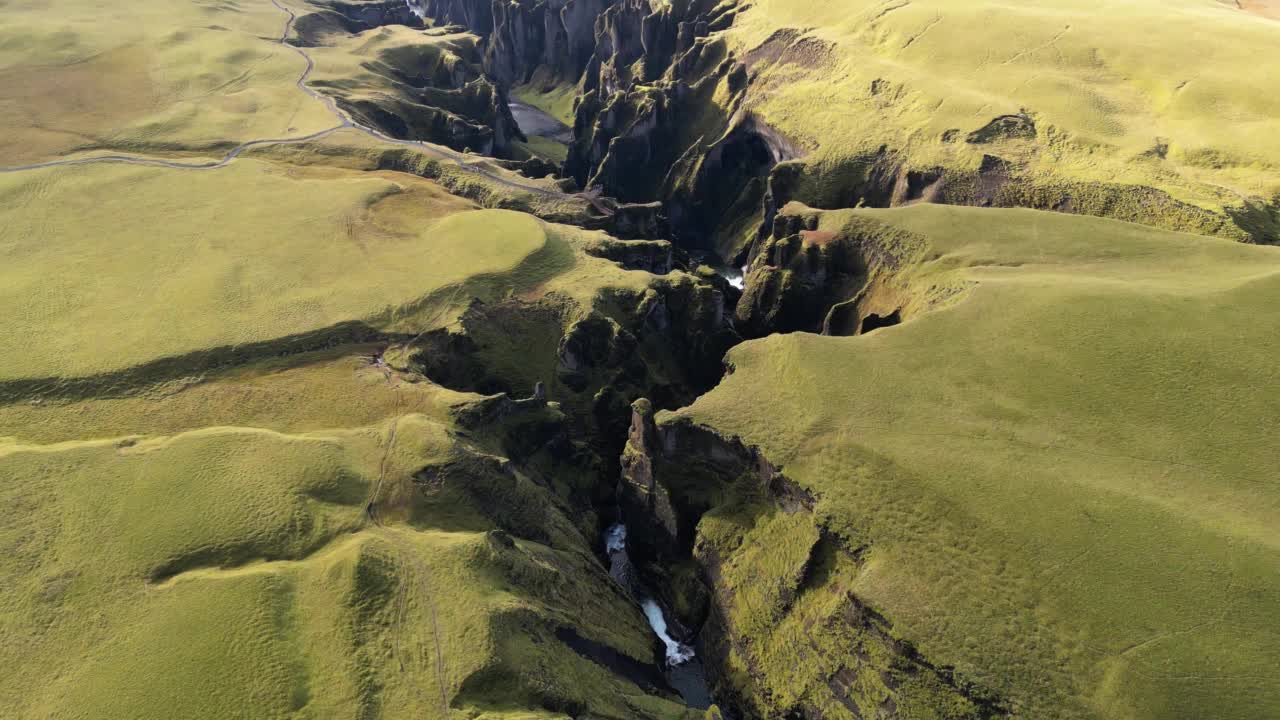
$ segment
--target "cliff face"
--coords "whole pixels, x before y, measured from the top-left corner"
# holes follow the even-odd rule
[[[905,232],[896,232],[872,223],[835,227],[821,225],[822,213],[795,203],[783,209],[774,219],[771,232],[754,243],[742,297],[736,307],[736,325],[746,338],[800,331],[843,336],[861,334],[898,323],[920,308],[921,300],[898,276],[898,270],[922,251],[923,241]]]
[[[536,3],[512,3],[494,2],[492,6],[493,28],[486,55],[485,70],[506,87],[527,82],[537,77],[542,82],[575,82],[585,67],[594,50],[593,27],[596,19],[617,0],[550,0]]]
[[[618,459],[626,441],[632,402],[643,396],[663,408],[684,406],[717,384],[722,376],[724,353],[742,339],[734,329],[723,286],[698,276],[676,272],[656,278],[641,291],[618,288],[602,292],[587,306],[555,293],[535,303],[514,297],[474,303],[462,315],[454,329],[424,335],[410,365],[437,383],[456,390],[526,395],[540,384],[548,396],[558,400],[573,419],[581,451],[600,459],[602,476],[616,479]],[[621,260],[630,260],[649,271],[669,271],[672,251],[667,243],[611,243],[588,250]],[[615,487],[594,477],[583,480],[584,501],[611,502]]]
[[[576,83],[580,92],[575,107],[574,137],[563,172],[581,185],[628,203],[661,203],[669,222],[653,225],[667,227],[682,245],[719,251],[723,256],[741,255],[757,226],[767,177],[773,165],[796,154],[789,144],[740,108],[748,83],[746,70],[712,34],[733,24],[735,4],[701,0],[672,4],[647,0],[560,0],[505,2],[482,0],[421,0],[420,10],[440,24],[457,23],[486,38],[483,70],[503,89],[527,83],[542,87]]]
[[[458,25],[487,39],[485,71],[505,87],[529,81],[537,75],[544,82],[574,82],[578,80],[595,50],[595,23],[604,11],[620,0],[521,0],[517,2],[504,2],[500,0],[410,0],[418,13],[433,20],[438,25]]]
[[[754,119],[740,109],[747,84],[744,66],[733,58],[722,41],[711,35],[733,23],[734,5],[695,1],[677,6],[632,0],[610,6],[595,22],[595,50],[580,80],[582,93],[576,107],[575,138],[564,170],[582,186],[601,188],[606,193],[630,202],[662,201],[675,239],[684,246],[718,250],[728,256],[740,251],[742,242],[721,242],[712,236],[758,209],[765,175],[786,152],[759,140]]]
[[[344,19],[347,31],[352,32],[394,24],[420,28],[423,24],[423,20],[415,14],[409,4],[400,0],[375,0],[371,2],[344,2],[340,0],[324,4]]]
[[[796,484],[755,449],[684,420],[656,423],[647,402],[637,402],[623,464],[620,495],[631,542],[651,559],[650,567],[686,567],[697,580],[681,582],[678,574],[660,579],[670,590],[669,606],[686,611],[680,622],[701,629],[698,651],[719,702],[740,717],[862,718],[867,717],[942,717],[976,720],[1006,715],[1001,699],[935,665],[894,634],[892,624],[849,591],[843,579],[858,573],[864,549],[828,526],[816,509],[819,500]]]
[[[621,515],[629,521],[633,537],[632,544],[638,548],[638,557],[675,556],[678,547],[679,529],[678,518],[668,491],[655,477],[654,457],[659,441],[652,404],[645,398],[633,403],[631,424],[621,462],[621,476],[618,491],[618,501]]]
[[[456,86],[443,86],[412,88],[405,91],[406,97],[338,97],[339,105],[363,125],[375,128],[395,138],[433,142],[461,151],[470,151],[497,157],[508,157],[511,142],[523,137],[511,115],[505,96],[498,87],[484,77],[473,77]]]
[[[459,25],[481,36],[488,36],[493,27],[493,13],[491,0],[409,0],[409,4],[422,16],[430,18],[437,25]]]

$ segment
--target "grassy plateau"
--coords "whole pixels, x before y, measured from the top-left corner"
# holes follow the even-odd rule
[[[1280,329],[1271,310],[1280,297],[1280,255],[1273,250],[1104,220],[1025,210],[988,210],[921,205],[904,209],[824,212],[818,231],[873,242],[915,242],[896,278],[905,297],[906,323],[857,337],[777,336],[739,346],[727,358],[735,370],[716,390],[678,414],[755,445],[817,498],[816,521],[863,552],[812,600],[847,590],[894,621],[894,631],[931,659],[1002,693],[1018,717],[1185,718],[1261,718],[1279,713],[1280,612],[1280,493],[1272,469],[1280,458],[1268,434],[1280,412],[1280,376],[1273,361]],[[744,565],[743,588],[760,586],[774,564]],[[784,676],[796,656],[783,652],[768,659],[770,671]],[[825,661],[836,667],[847,647],[835,647]]]
[[[747,108],[792,140],[821,173],[834,177],[877,156],[886,147],[896,161],[916,170],[935,168],[976,171],[987,154],[1016,164],[1024,187],[1061,189],[1081,213],[1114,216],[1115,208],[1089,198],[1088,183],[1153,187],[1188,205],[1221,215],[1225,209],[1277,203],[1280,192],[1280,97],[1273,84],[1280,71],[1280,57],[1273,50],[1280,37],[1274,3],[1238,3],[1215,0],[1141,0],[1100,3],[1080,0],[1010,3],[981,0],[838,0],[816,3],[787,0],[759,0],[742,12],[726,36],[756,77]],[[1171,209],[1148,208],[1123,217],[1173,229],[1213,230],[1188,224]],[[1017,132],[983,133],[994,120],[1018,115],[1030,123]]]

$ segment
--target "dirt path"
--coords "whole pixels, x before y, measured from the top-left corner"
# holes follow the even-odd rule
[[[1247,12],[1271,19],[1276,20],[1280,20],[1280,0],[1236,0],[1235,4],[1238,8]]]
[[[431,570],[417,552],[394,529],[380,528],[381,535],[397,549],[397,560],[400,578],[416,578],[417,595],[430,617],[431,646],[434,651],[434,662],[431,662],[440,694],[441,719],[451,716],[447,685],[447,671],[441,640],[441,631],[431,583]],[[410,595],[412,588],[402,582],[397,590],[396,614],[391,631],[393,642],[392,654],[402,672],[416,660],[425,661],[422,657],[415,658],[412,648],[407,647],[406,639],[411,637],[406,628],[410,609]],[[429,704],[434,704],[434,699],[427,697],[424,689],[415,683],[414,688],[420,699]]]
[[[516,182],[469,163],[467,156],[419,141],[396,139],[358,123],[338,107],[334,99],[309,87],[308,81],[314,69],[314,61],[304,49],[287,43],[297,17],[295,13],[277,0],[270,0],[273,5],[288,16],[278,42],[299,54],[305,61],[305,68],[295,84],[305,94],[320,101],[341,122],[334,127],[302,137],[286,138],[254,139],[235,147],[220,160],[197,163],[188,163],[127,155],[106,155],[53,161],[0,168],[0,173],[13,173],[55,167],[103,163],[122,163],[182,170],[212,170],[227,166],[246,151],[255,147],[271,145],[299,144],[321,139],[340,130],[351,128],[384,142],[410,147],[454,163],[464,171],[474,173],[500,185],[521,191],[556,198],[569,198],[569,194]]]

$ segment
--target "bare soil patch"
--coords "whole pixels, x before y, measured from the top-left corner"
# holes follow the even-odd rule
[[[1241,10],[1265,17],[1275,20],[1280,20],[1280,0],[1236,0],[1236,4]]]

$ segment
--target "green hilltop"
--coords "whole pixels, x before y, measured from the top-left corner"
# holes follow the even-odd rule
[[[727,359],[735,370],[718,388],[666,422],[689,419],[755,446],[817,498],[812,521],[858,551],[807,602],[830,603],[847,591],[893,620],[894,633],[915,643],[925,656],[1002,695],[1016,716],[1135,718],[1187,717],[1258,718],[1277,712],[1277,597],[1280,587],[1274,466],[1278,456],[1265,431],[1277,415],[1276,326],[1269,310],[1280,295],[1280,257],[1274,250],[1102,220],[1025,210],[989,210],[921,205],[903,209],[823,212],[818,226],[844,242],[916,241],[896,275],[905,323],[853,338],[777,335],[739,347]],[[801,611],[832,611],[774,607],[766,635],[797,633]],[[766,678],[780,675],[805,657],[788,652],[756,657]],[[850,643],[815,661],[821,674],[856,661]],[[798,579],[771,576],[767,564],[742,577],[752,587]]]
[[[1274,51],[1275,21],[1215,0],[1147,0],[1105,6],[1073,0],[1018,5],[980,0],[840,0],[822,3],[762,0],[742,10],[726,38],[757,76],[745,106],[805,150],[805,161],[836,177],[871,161],[886,149],[896,162],[918,172],[939,168],[978,172],[986,155],[1013,163],[1025,188],[1016,205],[1063,199],[1085,214],[1114,215],[1118,200],[1089,185],[1137,186],[1156,189],[1189,206],[1136,208],[1123,217],[1174,229],[1213,230],[1212,225],[1184,217],[1201,208],[1219,216],[1274,204],[1280,193],[1280,146],[1275,141],[1280,102],[1270,83],[1280,70]],[[1270,219],[1242,222],[1257,238],[1276,236],[1274,211]],[[1214,233],[1238,237],[1238,229]]]

